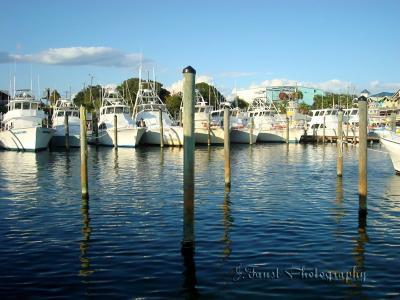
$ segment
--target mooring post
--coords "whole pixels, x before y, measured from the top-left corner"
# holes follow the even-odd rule
[[[324,145],[325,141],[325,132],[326,120],[325,115],[324,113],[323,120],[323,135],[322,142]]]
[[[224,155],[225,175],[225,186],[230,188],[231,184],[231,175],[230,154],[230,124],[230,112],[228,107],[225,107],[224,110]]]
[[[94,117],[94,122],[93,127],[95,134],[95,143],[97,147],[98,145],[98,119],[97,114],[95,118]]]
[[[359,215],[361,219],[366,217],[367,211],[367,205],[366,201],[367,195],[367,128],[368,124],[367,107],[367,98],[363,96],[358,98],[359,116],[359,201]]]
[[[114,148],[118,148],[118,132],[117,119],[117,115],[114,115]]]
[[[183,70],[184,83],[183,81],[183,120],[184,140],[183,144],[184,148],[184,184],[183,188],[184,192],[184,212],[183,247],[193,247],[194,241],[194,191],[195,187],[194,178],[194,164],[195,160],[194,156],[195,148],[194,121],[195,90],[195,77],[196,71],[190,65]]]
[[[256,141],[253,141],[254,124],[254,122],[253,117],[251,117],[250,120],[250,129],[249,140],[249,144],[251,145]]]
[[[337,148],[337,175],[338,177],[342,177],[343,171],[343,132],[342,128],[343,116],[343,110],[341,109],[339,109],[338,114],[338,129]]]
[[[393,112],[391,114],[391,130],[394,132],[396,132],[396,114],[397,113]]]
[[[65,131],[65,146],[67,151],[69,151],[69,121],[67,111],[65,111],[64,125]]]
[[[208,113],[208,130],[207,143],[209,147],[211,144],[211,113]]]
[[[87,135],[86,113],[86,109],[81,104],[80,109],[80,146],[81,168],[81,190],[82,198],[86,199],[87,198],[89,197],[88,188],[88,182],[87,159],[88,154],[87,143],[87,138],[86,133]]]
[[[164,146],[164,132],[163,123],[162,110],[163,109],[159,108],[159,115],[160,131],[160,147],[163,148]]]
[[[286,117],[286,143],[289,144],[289,128],[290,130],[289,125],[289,117]]]

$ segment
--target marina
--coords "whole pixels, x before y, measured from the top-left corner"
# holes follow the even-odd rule
[[[239,298],[250,293],[253,298],[263,298],[266,294],[300,298],[315,298],[322,292],[328,298],[379,298],[398,297],[398,281],[396,262],[399,250],[400,230],[398,220],[400,208],[400,177],[395,175],[389,156],[382,156],[378,144],[368,150],[368,164],[369,188],[367,225],[364,232],[359,232],[357,182],[357,146],[344,147],[344,172],[342,180],[336,177],[336,145],[269,144],[245,145],[236,144],[232,146],[232,185],[229,194],[224,191],[223,148],[202,146],[195,149],[195,221],[196,247],[193,260],[186,261],[180,251],[182,236],[182,180],[183,148],[172,147],[161,149],[154,147],[125,148],[89,147],[88,164],[90,199],[82,201],[79,186],[79,150],[64,151],[20,152],[0,151],[2,187],[0,192],[1,238],[1,295],[16,298],[26,295],[48,298],[67,294],[71,297],[114,297],[189,298],[210,299],[225,294],[232,298]],[[366,282],[335,280],[288,278],[284,270],[303,267],[309,270],[348,272],[354,267],[366,274]],[[254,265],[260,273],[280,269],[280,279],[245,279],[233,281],[234,270],[241,264]],[[291,294],[294,288],[298,291],[295,296]]]

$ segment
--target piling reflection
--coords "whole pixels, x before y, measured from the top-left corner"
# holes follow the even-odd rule
[[[80,253],[81,251],[80,260],[80,268],[79,275],[83,277],[89,276],[94,272],[90,266],[90,260],[88,256],[89,245],[90,241],[91,229],[90,225],[89,206],[89,200],[83,198],[81,207],[82,221],[82,231],[83,237],[80,244]]]
[[[225,187],[224,197],[224,201],[222,206],[223,214],[223,222],[224,230],[222,240],[224,245],[223,252],[222,261],[224,261],[229,258],[230,255],[232,251],[230,235],[230,230],[233,223],[233,219],[231,215],[231,210],[230,191],[229,187]]]
[[[114,166],[115,174],[118,175],[119,166],[119,162],[118,158],[119,160],[118,153],[118,148],[114,148]]]
[[[345,214],[345,212],[343,206],[344,193],[343,192],[343,178],[341,177],[337,177],[336,182],[336,191],[335,206],[336,206],[333,210],[333,215],[335,219],[335,223],[339,225],[341,221]]]
[[[197,282],[196,273],[196,268],[194,258],[194,243],[182,243],[181,253],[183,258],[183,268],[184,266],[183,275],[184,279],[183,284],[183,293],[186,299],[199,299],[199,293],[196,287]]]

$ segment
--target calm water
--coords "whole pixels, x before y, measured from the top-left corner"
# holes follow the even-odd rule
[[[370,299],[385,298],[399,298],[400,208],[400,176],[395,176],[389,157],[379,152],[369,151],[369,186],[367,228],[359,231],[357,186],[358,182],[357,148],[349,147],[345,152],[344,176],[342,181],[336,178],[336,149],[334,145],[318,146],[306,145],[256,145],[252,147],[235,145],[232,149],[232,190],[224,192],[223,171],[223,148],[196,148],[196,192],[195,215],[196,246],[194,257],[183,257],[180,250],[182,237],[182,203],[183,149],[140,148],[135,149],[89,148],[89,201],[82,201],[80,195],[79,150],[66,153],[61,151],[34,153],[0,152],[0,298],[95,298],[161,298],[216,299],[271,298],[281,296],[299,299],[321,297],[333,299],[352,298]],[[341,272],[350,272],[346,281]],[[321,276],[314,277],[315,267]]]

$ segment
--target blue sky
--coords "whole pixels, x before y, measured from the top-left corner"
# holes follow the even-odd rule
[[[182,77],[181,71],[187,65],[192,65],[197,71],[198,79],[213,83],[225,93],[231,93],[235,85],[240,89],[251,88],[268,85],[291,84],[295,83],[335,91],[344,91],[348,88],[359,90],[366,88],[372,91],[394,91],[400,88],[400,31],[398,27],[398,13],[400,9],[400,1],[337,1],[255,1],[251,0],[211,1],[134,1],[85,1],[65,0],[53,1],[41,0],[33,1],[7,0],[2,3],[0,61],[0,89],[9,89],[10,77],[16,68],[17,88],[29,87],[32,70],[35,91],[37,88],[37,76],[40,75],[40,88],[51,87],[63,92],[70,89],[77,91],[90,82],[90,73],[95,84],[119,83],[124,79],[138,75],[138,68],[141,58],[148,71],[155,67],[157,80],[172,89],[179,89],[179,81]]]

